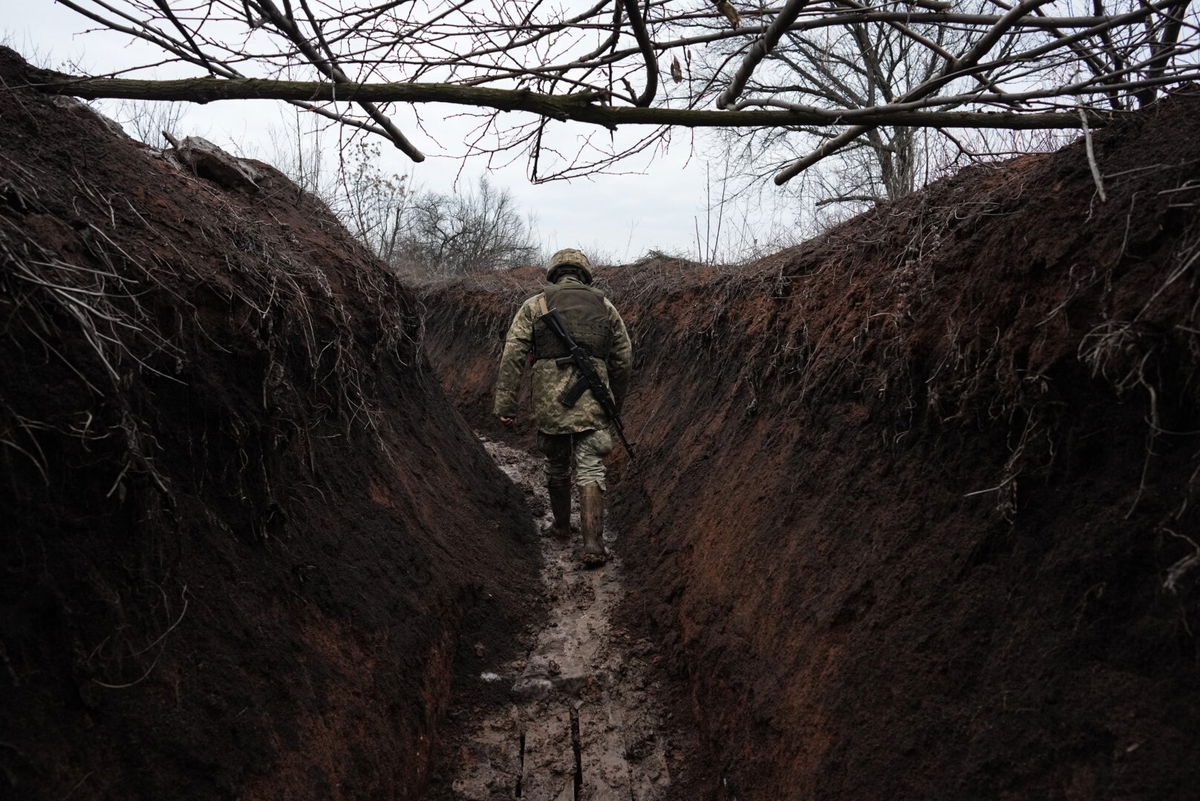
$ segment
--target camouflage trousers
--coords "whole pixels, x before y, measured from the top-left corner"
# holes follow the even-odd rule
[[[570,478],[573,466],[576,485],[599,484],[603,490],[605,483],[605,472],[604,459],[613,449],[613,439],[607,430],[600,429],[568,434],[546,434],[539,431],[537,435],[538,448],[546,455],[545,475],[550,483]]]

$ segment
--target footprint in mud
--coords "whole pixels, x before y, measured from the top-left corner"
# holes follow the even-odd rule
[[[651,652],[647,643],[628,643],[614,628],[610,617],[622,594],[619,559],[598,570],[580,570],[574,545],[543,537],[543,586],[551,607],[526,657],[492,668],[477,680],[507,682],[510,700],[506,706],[467,723],[452,787],[455,797],[475,801],[516,798],[531,801],[573,801],[619,799],[646,801],[661,798],[671,782],[666,759],[668,747],[663,709],[655,697],[641,655]],[[537,458],[500,443],[483,440],[486,448],[511,478],[525,490],[536,513],[548,518],[549,508]]]

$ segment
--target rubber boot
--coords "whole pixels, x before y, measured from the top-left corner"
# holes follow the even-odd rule
[[[583,537],[582,561],[585,566],[592,567],[605,564],[608,558],[603,541],[604,491],[601,485],[593,483],[580,486],[581,525]]]
[[[561,480],[550,479],[547,485],[553,519],[553,523],[545,528],[544,533],[556,539],[565,541],[570,539],[571,535],[570,517],[571,505],[571,483],[569,479]]]

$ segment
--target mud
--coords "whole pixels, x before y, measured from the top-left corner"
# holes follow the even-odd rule
[[[501,664],[487,665],[473,680],[503,687],[509,699],[487,707],[484,719],[468,719],[461,725],[462,735],[451,759],[458,767],[449,780],[454,798],[475,801],[518,798],[532,801],[607,800],[654,801],[663,798],[672,781],[668,760],[670,739],[658,693],[661,687],[649,678],[644,656],[652,651],[648,643],[632,639],[613,623],[613,613],[624,596],[621,559],[615,558],[602,568],[584,571],[579,565],[579,536],[571,544],[549,537],[542,537],[541,593],[548,610],[544,621],[531,637],[532,645],[523,657]],[[484,440],[487,450],[530,501],[530,507],[540,514],[539,528],[551,520],[540,460],[509,445]],[[615,537],[611,526],[606,526],[605,539],[611,550]],[[573,510],[577,525],[578,502]]]

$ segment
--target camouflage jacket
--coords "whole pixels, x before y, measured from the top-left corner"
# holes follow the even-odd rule
[[[532,361],[532,418],[537,430],[549,434],[571,433],[606,428],[610,423],[590,391],[584,393],[577,403],[569,409],[558,402],[558,396],[579,378],[579,371],[572,365],[557,366],[551,358]],[[533,353],[534,329],[540,317],[539,294],[527,299],[516,313],[507,334],[497,381],[494,411],[500,417],[516,417],[518,410],[518,397],[521,376]],[[605,298],[604,302],[613,332],[611,349],[606,359],[592,358],[593,363],[609,388],[619,409],[622,405],[632,369],[632,348],[624,322],[613,304]],[[566,276],[558,282],[578,280],[572,276]]]

